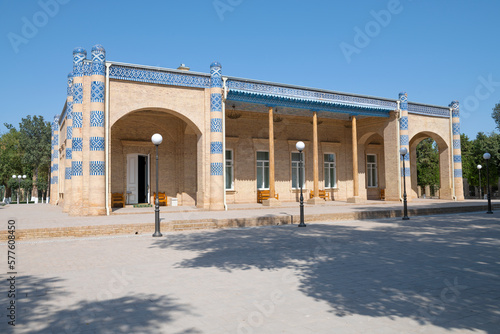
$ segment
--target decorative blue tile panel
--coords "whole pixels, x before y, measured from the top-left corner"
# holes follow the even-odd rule
[[[104,86],[105,86],[104,82],[98,81],[92,81],[91,86],[91,102],[97,102],[104,103]]]
[[[400,123],[400,129],[403,130],[408,130],[408,118],[407,116],[403,116],[402,118],[401,116]]]
[[[59,137],[57,134],[53,136],[52,145],[53,146],[57,146],[58,144]]]
[[[83,166],[82,161],[72,161],[72,168],[71,166],[72,172],[72,176],[82,176],[83,174]]]
[[[67,139],[70,140],[72,139],[72,134],[73,130],[72,132],[73,128],[70,126],[68,126],[66,130],[67,130]]]
[[[401,173],[401,177],[403,177],[403,175],[406,177],[412,176],[410,174],[410,167],[405,167],[404,171],[402,167],[400,173]],[[403,174],[403,170],[404,172],[406,174]]]
[[[286,87],[276,84],[252,83],[254,82],[244,81],[233,79],[226,80],[227,87],[231,90],[239,90],[267,95],[273,95],[279,97],[290,97],[302,99],[312,102],[341,103],[346,106],[353,104],[357,106],[374,107],[378,108],[383,107],[384,110],[395,110],[397,106],[396,102],[392,100],[378,99],[369,97],[365,97],[329,92],[303,88],[296,88]],[[318,108],[319,110],[323,110],[322,108]]]
[[[51,167],[51,171],[53,172],[58,171],[58,164],[53,164]]]
[[[414,104],[410,103],[408,106],[408,112],[414,114],[419,114],[433,116],[449,118],[450,117],[450,113],[449,108],[443,107],[434,107],[422,105]]]
[[[212,93],[211,95],[210,104],[212,113],[213,112],[221,112],[222,110],[222,98],[221,94],[216,93]]]
[[[91,61],[87,60],[85,60],[83,66],[83,71],[85,76],[90,76],[92,72],[92,65]]]
[[[66,180],[71,179],[72,171],[71,172],[71,167],[66,167],[65,170],[65,178]]]
[[[455,169],[454,172],[454,177],[457,178],[462,178],[462,169]]]
[[[83,125],[82,118],[82,112],[73,112],[73,120],[72,127],[75,128],[82,128],[82,123]]]
[[[67,160],[71,160],[72,158],[72,149],[70,148],[66,148],[66,158]]]
[[[51,178],[51,184],[57,184],[58,182],[58,176],[55,176]]]
[[[52,160],[57,160],[58,158],[58,151],[59,150],[55,149],[52,154]]]
[[[104,111],[91,111],[90,116],[90,126],[93,127],[103,127],[104,125]]]
[[[83,84],[81,83],[75,83],[73,86],[73,103],[78,104],[82,104],[83,100]]]
[[[407,135],[400,135],[400,145],[403,146],[409,145],[409,136]]]
[[[93,151],[104,151],[104,137],[90,137],[90,150]]]
[[[90,175],[94,175],[99,176],[105,175],[105,162],[103,161],[90,161]]]
[[[406,162],[410,160],[410,155],[408,152],[405,156],[404,154],[404,161]],[[403,155],[400,154],[400,161],[403,161]]]
[[[222,119],[220,118],[214,118],[210,120],[211,126],[211,132],[222,132]]]
[[[452,127],[453,135],[460,135],[460,123],[453,123]]]
[[[219,176],[223,175],[223,164],[221,163],[211,163],[211,165],[210,174],[213,176]]]
[[[459,118],[459,110],[453,110],[452,113],[452,117],[455,118]]]
[[[121,65],[114,65],[110,67],[110,78],[115,79],[161,84],[179,86],[206,88],[210,88],[210,77],[197,74],[182,74],[174,72],[170,72],[167,70],[151,69],[132,67]]]
[[[213,154],[222,154],[223,149],[221,148],[223,147],[222,142],[211,142],[210,145],[210,153]]]
[[[453,149],[461,149],[460,139],[456,139],[454,140],[453,141]]]
[[[83,147],[83,142],[82,138],[76,137],[75,136],[72,140],[72,150],[75,151],[82,151]]]
[[[66,114],[67,112],[67,119],[70,119],[70,121],[73,117],[73,103],[69,101],[67,103]]]
[[[462,162],[461,155],[454,155],[453,158],[453,162],[456,163],[460,163]]]

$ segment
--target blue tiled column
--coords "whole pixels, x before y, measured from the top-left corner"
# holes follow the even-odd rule
[[[83,202],[83,116],[83,87],[85,71],[84,66],[84,61],[87,55],[86,50],[82,48],[76,48],[73,52],[73,104],[72,149],[71,180],[71,199],[70,214],[77,215],[81,214],[81,210]]]
[[[90,150],[89,155],[90,160],[89,165],[89,181],[90,185],[89,204],[89,214],[94,215],[100,215],[105,214],[105,145],[104,137],[105,135],[104,120],[104,105],[105,83],[105,49],[100,45],[95,45],[92,49],[91,84],[90,103],[90,131],[89,146]]]
[[[461,150],[460,135],[460,126],[459,105],[459,101],[452,101],[450,105],[449,105],[452,109],[452,130],[453,140],[452,144],[453,150],[453,178],[455,186],[455,195],[458,201],[464,199],[463,189],[462,168]]]
[[[222,87],[221,64],[217,62],[213,62],[210,67],[211,80],[210,97],[210,210],[224,210],[224,205],[223,201],[225,188],[224,190],[223,170],[224,166],[223,137],[223,131],[222,126],[223,122],[222,117]]]
[[[51,155],[51,175],[50,181],[51,179],[50,186],[50,203],[55,204],[57,200],[58,196],[58,187],[59,179],[58,181],[59,161],[59,156],[58,152],[59,146],[58,144],[59,140],[59,115],[55,115],[51,128],[52,130]]]
[[[400,148],[406,147],[408,153],[404,157],[405,170],[406,188],[407,193],[410,194],[411,192],[411,174],[410,157],[409,136],[408,105],[408,98],[406,92],[402,92],[399,94],[400,108],[401,111],[399,127],[400,125]],[[403,158],[400,154],[401,165],[401,169],[400,174],[402,178],[403,175]],[[407,197],[410,199],[411,195]]]
[[[73,77],[72,73],[68,73],[67,94],[66,117],[65,123],[66,127],[66,138],[64,151],[63,153],[65,158],[64,161],[64,170],[61,170],[60,176],[64,179],[63,186],[64,184],[63,195],[63,212],[69,212],[71,206],[72,184],[72,171],[71,167],[72,163],[72,149],[73,127]]]

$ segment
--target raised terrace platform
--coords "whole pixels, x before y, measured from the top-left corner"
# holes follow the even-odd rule
[[[106,235],[149,234],[154,232],[154,208],[134,208],[130,207],[114,209],[111,216],[83,217],[74,217],[64,213],[60,207],[43,204],[31,205],[7,205],[0,208],[0,215],[3,219],[0,232],[0,241],[5,241],[7,237],[7,219],[14,219],[16,223],[16,237],[21,240],[27,239],[96,237]],[[274,208],[265,207],[259,204],[249,204],[229,205],[227,211],[218,212],[202,210],[195,207],[161,207],[161,232],[171,232],[189,230],[212,229],[274,225],[299,224],[299,203],[283,203],[282,207]],[[318,221],[335,221],[361,219],[397,218],[402,216],[402,204],[394,202],[369,201],[359,204],[350,204],[340,201],[333,201],[317,206],[305,205],[305,224]],[[486,211],[487,204],[486,200],[470,200],[458,202],[440,200],[420,199],[409,203],[409,216],[467,212]],[[500,201],[493,201],[493,209],[500,209]]]

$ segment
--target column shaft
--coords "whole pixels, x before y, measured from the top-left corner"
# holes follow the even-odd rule
[[[356,116],[352,116],[352,144],[353,166],[353,196],[355,197],[359,196],[358,173],[358,160],[357,139],[357,131]]]
[[[269,107],[269,113],[268,111],[269,117],[269,182],[270,198],[275,198],[275,164],[274,141],[274,122],[273,107]]]
[[[210,113],[210,210],[224,210],[224,181],[223,177],[224,161],[225,152],[223,152],[223,145],[222,116],[223,118],[222,109],[222,89],[221,66],[218,62],[211,63]]]
[[[319,172],[318,149],[318,142],[317,115],[317,111],[314,111],[313,114],[313,188],[313,193],[315,198],[319,198]]]

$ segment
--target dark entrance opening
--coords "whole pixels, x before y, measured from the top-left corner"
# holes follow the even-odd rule
[[[148,203],[148,157],[146,156],[139,155],[138,158],[138,203]]]

